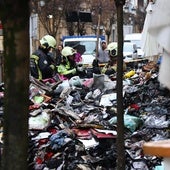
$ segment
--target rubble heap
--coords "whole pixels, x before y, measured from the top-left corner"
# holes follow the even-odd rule
[[[117,149],[116,151],[117,125],[117,110],[116,89],[118,88],[116,84],[116,74],[108,76],[104,74],[93,74],[93,77],[83,79],[77,76],[71,78],[70,80],[58,81],[51,83],[50,80],[44,81],[38,81],[32,77],[30,79],[30,88],[29,127],[29,154],[28,159],[29,165],[29,169],[39,170],[54,169],[74,170],[83,169],[89,170],[104,169],[116,170]],[[170,111],[169,92],[166,88],[162,87],[158,81],[158,67],[152,67],[149,71],[146,65],[141,68],[133,69],[133,74],[128,75],[131,68],[124,74],[123,83],[124,122],[125,132],[124,138],[125,144],[126,164],[126,168],[131,170],[136,169],[141,169],[150,170],[161,164],[163,158],[143,155],[142,146],[144,142],[165,139],[169,139],[169,119]]]

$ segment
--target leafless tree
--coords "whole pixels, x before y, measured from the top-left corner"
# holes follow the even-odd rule
[[[98,11],[100,4],[102,9],[101,22],[102,27],[103,25],[103,30],[105,30],[108,36],[109,35],[110,35],[111,24],[112,25],[114,21],[115,9],[114,1],[102,0],[104,1],[98,0],[62,0],[64,1],[58,0],[45,0],[41,1],[31,0],[31,10],[33,13],[37,13],[41,22],[48,34],[52,35],[56,37],[59,27],[60,23],[64,20],[66,24],[69,35],[73,35],[79,31],[80,35],[82,35],[86,34],[86,23],[83,22],[79,23],[80,25],[78,26],[78,23],[73,21],[74,22],[67,22],[66,18],[66,14],[69,12],[73,12],[86,11],[90,12],[92,15],[92,20],[91,25],[95,26],[96,24],[97,26],[98,16]],[[82,4],[86,4],[84,8],[82,8]]]
[[[60,23],[61,23],[61,19],[65,16],[65,13],[69,6],[68,0],[45,0],[43,1],[31,0],[30,6],[33,13],[37,13],[40,21],[44,27],[48,34],[52,35],[52,36],[56,37]]]

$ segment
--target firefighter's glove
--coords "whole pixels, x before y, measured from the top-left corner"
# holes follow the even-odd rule
[[[52,70],[56,69],[56,66],[52,64],[51,63],[50,67]]]
[[[84,70],[83,64],[78,64],[76,69],[78,70],[76,71],[83,72]]]
[[[76,74],[76,68],[75,68],[71,70],[72,75],[73,74]]]

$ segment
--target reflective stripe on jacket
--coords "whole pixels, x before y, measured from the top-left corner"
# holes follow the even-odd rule
[[[32,76],[40,80],[40,79],[44,79],[51,78],[53,77],[54,73],[55,66],[52,64],[54,64],[50,56],[47,55],[45,51],[42,51],[44,50],[40,48],[34,52],[30,57],[30,71]]]
[[[30,60],[30,67],[31,75],[37,79],[40,79],[38,80],[42,79],[42,74],[38,66],[38,63],[39,57],[35,55],[31,55]]]
[[[73,69],[69,70],[70,69],[69,65],[65,65],[61,64],[58,66],[58,70],[57,70],[59,74],[63,75],[67,75],[72,73],[73,71]]]

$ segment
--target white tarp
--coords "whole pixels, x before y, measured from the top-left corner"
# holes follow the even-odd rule
[[[149,3],[146,9],[146,15],[143,29],[142,34],[141,43],[141,47],[144,52],[145,57],[149,58],[149,60],[154,61],[154,57],[159,54],[159,47],[156,39],[154,35],[153,37],[148,31],[148,29],[150,25],[152,19],[152,15],[153,15],[155,11],[154,7],[154,3],[153,2],[149,2]]]
[[[160,66],[159,77],[160,82],[165,86],[170,89],[170,75],[169,77],[170,69],[170,5],[169,0],[156,0],[154,7],[154,11],[151,18],[150,23],[148,26],[148,30],[149,34],[150,34],[156,38],[156,40],[158,43],[163,49],[162,57],[162,61]]]
[[[154,9],[154,14],[153,12],[152,17],[148,28],[148,32],[153,36],[156,37],[157,41],[164,49],[165,50],[169,53],[170,53],[170,19],[170,5],[169,0],[156,0],[155,6]]]

